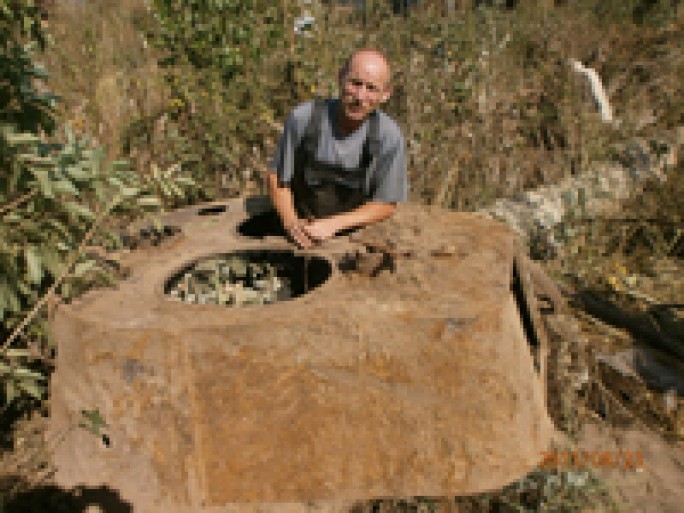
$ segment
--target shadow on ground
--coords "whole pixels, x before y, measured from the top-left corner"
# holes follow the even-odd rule
[[[116,491],[104,486],[96,488],[78,487],[70,490],[66,490],[52,485],[46,485],[33,488],[15,495],[7,499],[0,497],[0,510],[4,513],[35,513],[40,512],[63,513],[84,513],[94,506],[98,507],[98,511],[105,513],[133,513],[133,506],[122,499]]]

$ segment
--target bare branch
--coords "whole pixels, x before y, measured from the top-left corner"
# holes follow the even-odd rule
[[[25,194],[18,198],[0,207],[0,215],[6,212],[14,209],[34,196],[38,192],[35,189]]]

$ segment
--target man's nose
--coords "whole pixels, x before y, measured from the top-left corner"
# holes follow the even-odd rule
[[[363,101],[367,100],[369,96],[369,90],[365,85],[361,85],[356,88],[355,93],[356,98]]]

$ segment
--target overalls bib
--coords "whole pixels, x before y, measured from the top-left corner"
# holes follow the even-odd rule
[[[328,106],[324,100],[317,100],[314,104],[313,112],[302,139],[295,151],[294,172],[291,187],[297,212],[301,219],[327,217],[343,212],[351,211],[366,202],[370,197],[372,170],[376,164],[379,151],[379,121],[377,112],[371,113],[369,117],[368,134],[364,143],[358,167],[350,168],[318,161],[316,157],[322,126]]]

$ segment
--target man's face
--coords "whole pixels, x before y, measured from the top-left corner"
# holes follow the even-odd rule
[[[383,58],[376,54],[369,52],[360,52],[354,56],[345,74],[344,69],[340,74],[340,89],[341,113],[345,121],[353,123],[360,123],[381,103],[389,98],[389,69]]]

